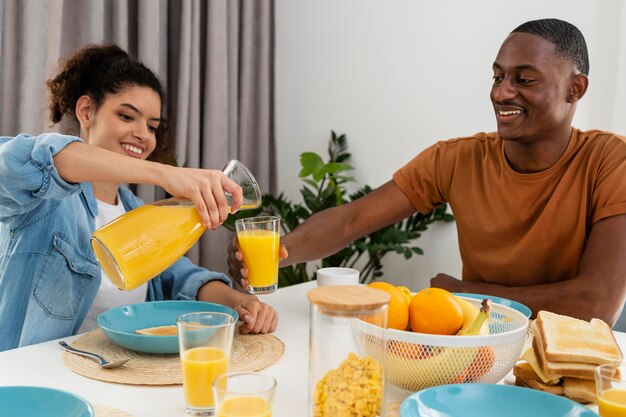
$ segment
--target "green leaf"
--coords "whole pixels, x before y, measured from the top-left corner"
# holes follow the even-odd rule
[[[319,208],[319,206],[317,198],[308,188],[304,188],[302,189],[301,190],[301,194],[303,198],[305,205],[313,212],[321,211]]]
[[[325,165],[324,169],[326,173],[332,174],[336,174],[347,170],[351,170],[355,169],[350,165],[344,163],[330,162],[329,163]]]
[[[322,178],[323,176],[325,164],[320,156],[315,153],[311,152],[305,152],[300,155],[300,160],[302,168],[298,176],[302,178],[312,175],[314,178],[319,176],[321,172]]]
[[[304,182],[310,186],[314,189],[317,189],[318,185],[318,183],[313,180],[309,179],[303,179],[303,183]]]

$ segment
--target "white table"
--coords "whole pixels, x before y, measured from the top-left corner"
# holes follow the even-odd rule
[[[186,416],[182,386],[170,386],[160,387],[127,385],[103,382],[87,378],[74,373],[64,366],[61,359],[62,351],[56,340],[0,353],[0,386],[13,385],[24,385],[52,387],[69,391],[81,396],[93,404],[98,404],[116,408],[138,417],[158,416],[177,417]],[[280,322],[275,335],[285,343],[285,352],[283,357],[276,363],[260,372],[276,377],[278,383],[273,417],[306,417],[308,386],[308,369],[309,303],[306,297],[307,291],[316,286],[315,281],[280,289],[274,294],[260,296],[262,300],[275,307],[280,316]],[[387,401],[400,401],[407,395],[402,390],[392,388],[387,390]],[[626,333],[614,332],[622,350],[626,352]],[[63,338],[69,342],[78,336]]]

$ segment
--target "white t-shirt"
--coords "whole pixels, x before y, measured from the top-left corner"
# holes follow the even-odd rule
[[[92,330],[98,327],[96,321],[99,314],[109,309],[116,307],[146,301],[148,285],[144,284],[130,291],[122,291],[115,287],[105,272],[101,268],[101,283],[93,303],[85,318],[78,332],[81,333]],[[96,228],[103,226],[112,220],[125,213],[125,209],[118,194],[117,198],[118,204],[114,205],[108,204],[97,200],[98,214],[95,219]]]

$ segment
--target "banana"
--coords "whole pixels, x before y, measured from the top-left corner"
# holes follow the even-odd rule
[[[437,385],[449,384],[455,381],[469,369],[480,347],[434,347],[417,344],[391,340],[387,348],[386,369],[385,375],[388,382],[408,391],[415,391]],[[488,333],[487,317],[489,317],[490,305],[489,300],[483,300],[483,307],[479,310],[468,302],[474,311],[466,307],[474,317],[466,327],[464,318],[465,335],[469,336]]]
[[[473,304],[467,300],[463,298],[455,297],[461,307],[463,314],[463,325],[456,335],[467,335],[468,331],[476,319],[480,311],[480,309]],[[482,325],[478,334],[489,334],[489,330],[488,321],[485,321]]]

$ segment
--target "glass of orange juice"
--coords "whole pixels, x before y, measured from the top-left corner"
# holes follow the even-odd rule
[[[179,353],[182,367],[183,383],[187,413],[194,416],[213,416],[215,408],[212,386],[215,379],[227,373],[231,352],[236,319],[229,314],[218,312],[197,312],[181,315],[177,320],[179,343]]]
[[[243,256],[243,260],[248,270],[248,281],[251,292],[256,294],[271,293],[277,289],[279,256],[280,232],[280,218],[273,216],[259,216],[240,219],[235,222],[239,246]]]
[[[620,364],[607,364],[598,366],[595,371],[596,393],[597,391],[599,413],[601,417],[621,417],[626,416],[626,363]]]
[[[132,290],[162,272],[187,252],[206,230],[194,205],[190,200],[182,198],[170,198],[139,207],[126,213],[95,231],[91,238],[91,246],[104,271],[111,281],[121,290]],[[242,186],[243,203],[240,209],[251,209],[259,207],[261,203],[261,194],[257,181],[244,164],[236,160],[230,160],[223,169],[224,174]],[[227,201],[231,204],[232,195],[225,193]]]
[[[258,373],[232,373],[222,375],[215,380],[213,386],[217,417],[271,417],[276,385],[275,379],[270,376]]]

